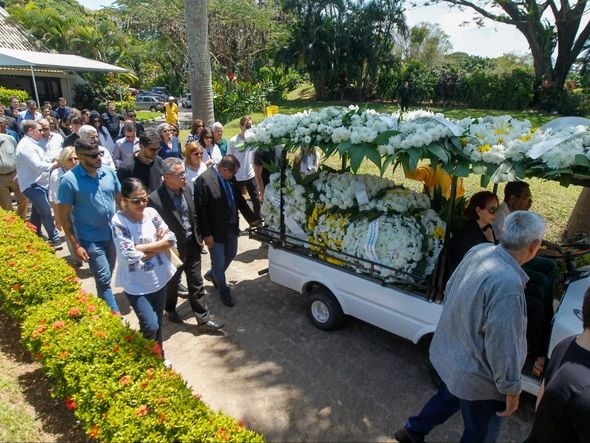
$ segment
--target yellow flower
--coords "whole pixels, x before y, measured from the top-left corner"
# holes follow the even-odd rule
[[[499,128],[494,131],[494,134],[497,135],[506,134],[507,132],[507,130],[503,128]]]
[[[479,148],[478,148],[481,153],[487,152],[491,150],[491,146],[489,144],[486,144],[479,146]]]
[[[502,138],[498,138],[498,144],[502,144],[504,141],[504,139]]]
[[[441,240],[444,238],[445,233],[445,229],[441,226],[437,226],[435,229],[433,234],[436,239]]]
[[[460,140],[462,147],[465,147],[466,146],[468,142],[466,137],[461,137]]]
[[[524,142],[529,141],[532,137],[532,133],[528,133],[528,134],[518,137],[519,140]]]

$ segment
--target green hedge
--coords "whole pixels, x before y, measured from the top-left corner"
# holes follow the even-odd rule
[[[64,400],[67,408],[72,409],[90,437],[103,441],[123,442],[138,441],[146,442],[243,441],[262,442],[263,438],[232,418],[212,411],[194,394],[179,375],[163,366],[159,345],[123,324],[118,316],[113,315],[103,301],[82,290],[74,271],[61,259],[57,259],[50,247],[32,232],[33,228],[11,213],[0,210],[0,307],[21,323],[23,341],[49,375],[54,386],[54,395]]]
[[[10,106],[10,99],[12,96],[16,96],[20,102],[25,102],[30,99],[29,95],[26,91],[22,90],[14,89],[10,89],[0,86],[0,103],[6,106]]]

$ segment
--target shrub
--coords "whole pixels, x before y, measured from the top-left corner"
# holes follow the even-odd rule
[[[57,260],[52,250],[16,216],[0,210],[0,265],[4,271],[0,275],[0,304],[7,313],[22,323],[22,337],[26,345],[50,376],[55,386],[53,395],[64,399],[66,408],[72,409],[90,437],[104,441],[122,442],[135,441],[178,441],[182,442],[203,441],[264,441],[261,436],[247,429],[234,419],[214,412],[196,397],[180,376],[171,370],[163,367],[160,346],[127,327],[112,313],[103,301],[81,290],[73,270],[62,260]]]
[[[30,98],[29,94],[26,91],[14,89],[10,89],[0,86],[0,103],[5,104],[3,105],[9,106],[10,97],[15,96],[22,102],[29,100]]]
[[[126,109],[135,109],[135,101],[127,88],[123,90],[118,85],[109,83],[103,84],[99,82],[93,83],[87,82],[74,85],[75,95],[75,106],[80,109],[86,108],[92,110],[97,110],[101,112],[106,111],[106,104],[110,101],[114,101],[117,112]]]
[[[257,72],[255,77],[255,81],[261,84],[262,88],[265,90],[266,98],[270,103],[275,103],[279,100],[287,98],[287,94],[298,86],[302,81],[301,74],[296,70],[292,68],[284,69],[286,68],[262,66]]]
[[[559,101],[558,108],[559,113],[563,115],[582,116],[590,114],[590,91],[583,88],[576,88],[565,91]]]
[[[266,92],[261,84],[256,84],[252,82],[233,80],[225,77],[220,81],[213,83],[214,103],[214,107],[216,119],[220,121],[229,121],[248,114],[256,112],[263,112],[265,107],[268,103],[266,96]]]

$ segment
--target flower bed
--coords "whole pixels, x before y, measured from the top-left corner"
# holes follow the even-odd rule
[[[348,172],[338,173],[323,171],[315,177],[310,175],[298,183],[291,171],[287,170],[283,190],[286,234],[297,238],[319,257],[331,263],[348,267],[356,272],[363,272],[378,276],[387,282],[408,283],[423,283],[433,271],[444,240],[445,224],[431,207],[427,196],[396,185],[393,181],[369,175],[355,175]],[[280,230],[280,173],[271,175],[270,182],[266,189],[262,212],[270,229],[276,231]],[[326,248],[331,250],[328,254]]]
[[[122,323],[119,317],[113,315],[103,301],[83,291],[73,270],[62,260],[57,258],[50,248],[15,216],[0,209],[0,267],[4,270],[0,275],[0,301],[2,309],[21,323],[23,341],[51,378],[56,396],[63,399],[67,408],[72,409],[90,437],[104,441],[141,442],[172,441],[190,442],[199,441],[263,441],[263,437],[249,430],[241,423],[220,413],[215,413],[194,394],[181,377],[172,370],[164,368],[159,345],[146,339]]]

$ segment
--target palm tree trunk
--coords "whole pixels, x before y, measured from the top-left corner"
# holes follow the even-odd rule
[[[214,123],[214,115],[210,56],[209,52],[208,33],[207,0],[184,0],[184,6],[185,24],[186,28],[188,60],[188,67],[192,106],[193,119],[199,118],[205,121],[208,126]]]

